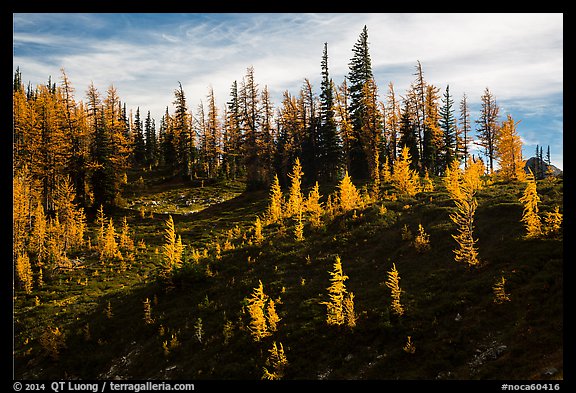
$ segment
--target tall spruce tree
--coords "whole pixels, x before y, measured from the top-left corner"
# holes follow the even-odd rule
[[[133,126],[133,133],[134,137],[133,148],[133,157],[136,164],[142,164],[145,162],[146,154],[146,150],[145,146],[143,124],[140,115],[140,110],[138,106],[135,116]]]
[[[194,169],[194,164],[196,157],[196,152],[195,139],[192,133],[190,117],[182,85],[179,81],[179,88],[174,91],[175,97],[173,103],[175,106],[175,112],[172,121],[172,129],[174,136],[174,144],[176,156],[176,160],[172,160],[175,173],[192,180]]]
[[[443,146],[441,160],[441,173],[444,173],[445,170],[457,156],[456,150],[457,148],[456,122],[454,116],[453,106],[454,102],[450,95],[449,85],[447,85],[441,101],[442,103],[439,114],[440,115],[439,124],[443,134]]]
[[[373,79],[373,75],[368,44],[368,33],[367,28],[365,25],[353,49],[353,56],[349,64],[349,74],[348,79],[350,83],[349,89],[350,97],[350,105],[349,109],[352,126],[352,137],[350,143],[350,175],[356,179],[365,179],[369,177],[368,159],[362,145],[361,133],[363,124],[367,123],[367,113],[365,105],[365,86],[369,81]]]
[[[331,182],[335,180],[337,176],[341,158],[341,149],[337,131],[334,108],[333,83],[329,76],[328,63],[328,53],[327,44],[325,42],[321,64],[322,74],[320,101],[320,113],[319,140],[319,173],[322,178]]]

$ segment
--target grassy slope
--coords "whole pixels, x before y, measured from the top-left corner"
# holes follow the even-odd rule
[[[29,296],[17,292],[15,308],[15,373],[18,378],[59,378],[260,379],[272,341],[282,342],[289,362],[286,379],[547,379],[542,370],[552,367],[558,370],[551,378],[562,378],[563,318],[563,239],[524,240],[519,200],[523,184],[496,184],[479,192],[475,231],[483,265],[472,270],[453,261],[455,227],[448,217],[454,208],[443,188],[408,199],[384,202],[388,210],[382,217],[377,205],[333,219],[322,231],[305,227],[305,242],[294,242],[289,221],[283,235],[276,224],[264,228],[265,243],[251,246],[240,238],[234,240],[235,250],[222,251],[221,260],[214,259],[213,240],[238,224],[247,234],[256,215],[265,212],[268,192],[240,193],[239,184],[217,184],[191,188],[172,184],[153,184],[151,178],[145,180],[149,187],[126,194],[129,208],[113,212],[115,221],[126,215],[137,240],[143,239],[148,247],[137,254],[135,263],[123,274],[94,260],[90,255],[83,255],[83,268],[56,274],[44,288]],[[189,261],[191,248],[208,247],[211,256],[197,265],[189,264],[168,284],[155,279],[155,270],[161,256],[153,251],[163,245],[164,212],[173,213],[177,231],[183,237]],[[355,305],[359,318],[356,329],[326,327],[325,310],[330,273],[336,255],[341,256],[347,289],[355,294]],[[277,333],[255,344],[247,329],[249,319],[242,306],[261,279],[266,294],[279,301],[276,307],[281,319]],[[389,313],[390,293],[384,282],[393,262],[399,270],[406,314],[400,319]],[[57,361],[49,358],[36,339],[49,326],[59,326],[66,334],[66,345]],[[432,250],[419,254],[410,242],[401,239],[400,230],[405,224],[415,233],[420,222],[430,236]],[[539,184],[542,213],[562,204],[562,181],[553,185]],[[193,198],[211,204],[206,196],[225,194],[227,201],[209,206],[196,214],[178,214],[187,208],[177,204]],[[513,301],[498,305],[493,302],[492,286],[503,275],[507,280],[506,289]],[[154,218],[140,218],[137,208],[153,200],[165,203],[155,206]],[[147,298],[152,299],[153,325],[143,323],[143,302]],[[225,342],[222,328],[227,320],[233,324],[233,336]],[[410,335],[417,349],[413,355],[401,350]],[[176,336],[178,345],[165,355],[162,345]],[[202,343],[197,340],[194,327],[200,317],[202,324]],[[104,310],[109,302],[114,316],[108,320]],[[89,324],[90,338],[85,337],[85,324]],[[36,294],[42,305],[33,305]],[[88,285],[77,284],[82,280],[88,277]],[[333,190],[320,190],[325,195]]]

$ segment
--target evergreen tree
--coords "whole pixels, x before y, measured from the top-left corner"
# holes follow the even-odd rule
[[[409,106],[409,101],[405,99],[400,118],[399,133],[400,134],[399,141],[399,147],[401,150],[406,147],[411,158],[411,169],[415,170],[418,168],[419,156],[418,140],[415,126],[411,118]]]
[[[192,179],[194,171],[193,165],[196,158],[196,150],[195,141],[192,132],[190,121],[190,116],[188,109],[184,92],[181,83],[179,83],[179,88],[174,91],[175,97],[173,103],[175,106],[175,112],[171,122],[173,135],[173,142],[175,153],[175,159],[171,159],[170,161],[174,173],[186,178]]]
[[[456,121],[454,117],[453,104],[454,102],[450,95],[449,86],[447,84],[442,100],[442,104],[439,111],[439,125],[443,134],[443,148],[441,154],[442,154],[440,163],[440,173],[443,173],[448,166],[449,166],[453,159],[457,159],[457,148]]]
[[[321,64],[322,74],[320,101],[320,121],[318,142],[319,173],[321,178],[331,182],[336,179],[341,157],[341,151],[336,124],[334,107],[335,107],[333,91],[333,83],[329,76],[328,61],[327,43],[325,43]]]
[[[134,123],[132,128],[134,137],[133,146],[133,155],[135,163],[140,165],[144,163],[146,158],[146,150],[144,136],[143,124],[141,120],[139,107],[138,107],[135,114]]]
[[[242,174],[242,157],[241,152],[242,144],[241,117],[239,103],[237,82],[234,80],[230,93],[230,101],[227,102],[227,106],[224,129],[223,164],[226,172],[231,179],[235,179]]]
[[[373,79],[373,74],[369,52],[367,27],[365,25],[353,49],[353,57],[348,65],[350,70],[348,78],[350,85],[349,91],[350,95],[350,105],[349,110],[352,127],[352,136],[350,142],[350,173],[353,178],[360,179],[365,179],[369,177],[369,163],[362,145],[362,138],[361,136],[363,124],[370,123],[366,109],[365,86],[367,82]]]
[[[112,205],[117,190],[116,177],[113,161],[112,143],[110,133],[105,127],[104,116],[100,95],[94,85],[90,84],[87,94],[88,102],[88,119],[92,133],[91,150],[91,166],[92,170],[90,178],[93,196],[93,206],[97,206],[102,205],[107,206]]]
[[[422,167],[427,170],[436,175],[441,174],[442,162],[438,163],[443,145],[443,136],[439,124],[438,101],[438,95],[439,90],[435,86],[427,84],[425,88],[425,92],[424,113],[425,113],[423,129],[423,139],[422,144],[423,148]]]
[[[156,165],[157,149],[157,142],[155,126],[154,121],[151,117],[150,111],[148,111],[145,121],[144,129],[145,137],[145,161],[148,165],[152,166]]]

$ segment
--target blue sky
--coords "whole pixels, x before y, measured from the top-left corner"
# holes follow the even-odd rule
[[[444,90],[449,84],[455,103],[457,117],[459,100],[466,92],[474,121],[478,116],[480,98],[487,86],[493,94],[500,108],[501,121],[509,114],[519,123],[518,130],[524,144],[524,158],[533,156],[537,145],[550,146],[553,164],[563,169],[563,15],[558,13],[448,14],[385,13],[317,14],[294,13],[252,14],[171,14],[167,13],[151,14],[69,14],[13,14],[13,72],[19,65],[25,84],[29,81],[34,85],[47,82],[49,76],[56,82],[60,81],[60,69],[64,68],[76,91],[75,98],[83,100],[91,80],[103,95],[112,84],[130,110],[151,111],[157,125],[167,105],[172,113],[173,91],[182,83],[190,110],[194,113],[201,102],[205,102],[211,86],[214,90],[218,107],[224,108],[233,81],[241,81],[250,65],[254,67],[256,81],[262,89],[266,85],[277,108],[280,104],[282,95],[286,89],[295,96],[307,77],[318,94],[320,85],[320,64],[324,42],[328,42],[329,72],[335,83],[340,84],[347,73],[353,47],[364,25],[368,28],[370,52],[375,78],[383,100],[389,83],[393,83],[397,94],[404,95],[413,79],[417,61],[421,61],[426,81]]]

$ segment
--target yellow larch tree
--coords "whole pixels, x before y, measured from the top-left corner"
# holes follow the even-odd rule
[[[36,266],[41,269],[47,257],[46,239],[47,233],[47,224],[42,203],[38,201],[33,214],[34,218],[30,241],[29,249],[36,257]]]
[[[417,252],[422,253],[430,250],[430,243],[429,236],[425,231],[422,225],[419,222],[418,233],[414,239],[414,245]]]
[[[462,187],[469,189],[473,193],[474,193],[482,189],[483,185],[482,177],[485,176],[486,177],[485,173],[486,167],[481,159],[474,160],[470,157],[467,164],[465,169],[462,175]]]
[[[310,225],[314,228],[318,228],[322,226],[322,221],[321,221],[324,210],[320,201],[321,196],[319,192],[319,185],[317,181],[311,191],[310,191],[305,203],[306,210],[309,216]]]
[[[268,325],[269,331],[273,332],[277,331],[277,326],[281,319],[276,312],[275,303],[272,299],[269,299],[269,300],[266,307],[266,318]]]
[[[563,219],[563,214],[559,212],[559,206],[555,206],[554,211],[546,213],[544,219],[544,227],[543,232],[546,236],[555,235],[559,234],[561,231],[561,227]]]
[[[328,325],[341,325],[345,323],[344,303],[344,299],[347,292],[344,281],[348,279],[348,276],[344,275],[342,268],[341,260],[339,256],[336,256],[335,262],[333,266],[333,269],[330,273],[331,277],[330,280],[332,284],[328,287],[328,291],[330,302],[320,302],[327,306],[327,318],[326,320]]]
[[[540,236],[542,232],[541,220],[538,214],[538,204],[540,201],[537,191],[537,185],[533,174],[530,169],[526,181],[526,187],[521,198],[518,200],[524,205],[523,215],[521,221],[525,224],[526,232],[526,238],[532,238]]]
[[[396,268],[394,262],[392,268],[387,274],[388,278],[385,284],[391,291],[391,295],[392,301],[391,306],[392,310],[396,315],[401,316],[404,314],[404,309],[400,301],[401,295],[401,289],[399,285],[400,278],[399,273]]]
[[[343,302],[344,324],[350,328],[356,327],[357,317],[354,306],[354,294],[351,292],[345,296]]]
[[[429,176],[429,174],[427,169],[426,167],[424,176],[421,182],[422,183],[422,187],[421,188],[423,192],[432,192],[434,191],[434,187],[433,182]]]
[[[501,279],[497,281],[493,287],[494,298],[494,302],[499,304],[505,302],[510,301],[510,298],[508,294],[506,294],[504,286],[505,286],[506,281],[504,277],[501,277]]]
[[[478,205],[473,192],[468,187],[463,187],[460,199],[454,199],[457,209],[455,213],[450,214],[450,218],[457,226],[458,233],[451,236],[459,243],[459,248],[454,250],[455,258],[455,262],[463,262],[470,266],[474,266],[479,264],[478,255],[478,251],[476,245],[477,239],[473,238],[474,222],[474,217],[476,209]]]
[[[106,260],[110,260],[116,257],[118,252],[118,245],[116,241],[116,235],[114,226],[112,218],[110,218],[108,224],[106,228],[104,239],[104,243],[101,250],[100,259],[103,263]]]
[[[263,290],[263,284],[259,279],[259,286],[254,289],[252,294],[248,301],[247,307],[250,318],[249,330],[251,333],[254,341],[259,341],[263,338],[271,335],[266,317],[266,302],[268,299]]]
[[[291,217],[296,216],[303,210],[304,206],[304,198],[302,194],[301,187],[301,179],[303,175],[302,168],[299,158],[296,158],[294,165],[292,169],[292,173],[288,175],[291,179],[291,183],[289,196],[287,204],[286,213],[287,217]]]
[[[443,179],[444,184],[448,193],[453,200],[462,199],[461,190],[462,172],[460,168],[459,160],[453,160],[450,164],[446,169]]]
[[[270,193],[270,205],[269,203],[266,219],[268,223],[272,224],[282,220],[283,216],[283,212],[284,200],[278,177],[279,176],[275,175],[271,186]]]
[[[173,219],[170,214],[165,223],[166,226],[164,238],[165,238],[165,243],[163,247],[164,264],[163,269],[165,274],[172,273],[173,271],[181,266],[182,260],[183,247],[180,235],[177,236]]]
[[[262,243],[264,239],[262,232],[262,223],[260,219],[261,218],[257,216],[255,221],[254,224],[253,230],[254,230],[253,242],[258,245]]]
[[[274,341],[272,347],[269,351],[269,356],[265,364],[271,368],[269,371],[267,367],[263,367],[263,374],[262,379],[271,380],[278,380],[284,377],[285,370],[288,365],[288,361],[285,355],[282,343],[277,344]]]
[[[338,205],[340,210],[345,213],[354,209],[361,207],[362,203],[362,198],[359,192],[352,182],[347,170],[344,177],[340,182],[338,186]]]
[[[22,288],[26,293],[31,294],[33,287],[33,276],[31,266],[27,252],[23,252],[16,257],[15,268],[16,276]]]
[[[496,140],[496,157],[501,167],[497,175],[506,181],[515,180],[524,181],[526,177],[524,169],[524,162],[522,158],[522,142],[520,137],[517,132],[516,128],[519,122],[514,121],[510,114],[507,115],[507,120],[503,122],[498,132],[498,136]]]
[[[403,146],[401,154],[395,162],[393,168],[392,183],[399,193],[409,196],[413,196],[418,193],[420,186],[419,177],[416,171],[410,168],[411,163],[411,159],[408,147]]]

